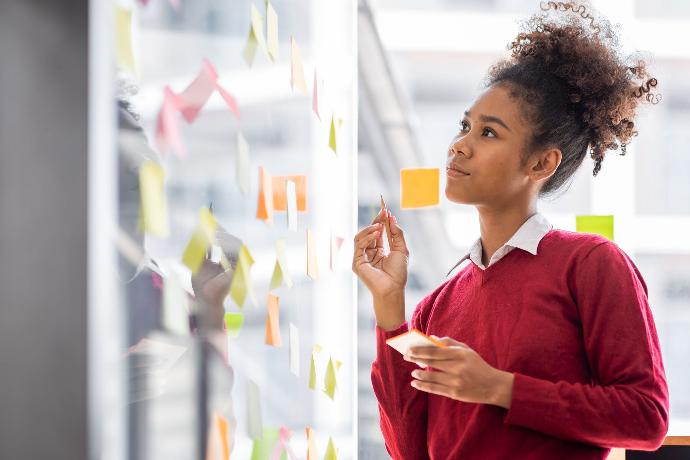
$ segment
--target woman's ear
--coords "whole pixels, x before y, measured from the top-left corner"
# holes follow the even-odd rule
[[[562,157],[561,149],[555,148],[551,148],[541,152],[538,154],[533,156],[532,163],[530,169],[530,175],[533,180],[537,182],[541,182],[546,180],[554,174],[560,164]]]

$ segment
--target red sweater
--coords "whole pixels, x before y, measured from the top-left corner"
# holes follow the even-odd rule
[[[634,264],[618,246],[599,236],[552,229],[539,243],[537,256],[516,248],[483,272],[472,262],[418,303],[410,325],[428,334],[451,337],[472,347],[489,365],[515,374],[511,409],[491,405],[466,403],[420,391],[410,386],[411,371],[419,367],[404,358],[384,341],[408,330],[407,323],[389,333],[376,326],[377,355],[372,367],[372,383],[379,405],[381,428],[388,452],[395,459],[469,460],[514,459],[606,459],[611,447],[654,451],[663,442],[668,426],[668,391],[657,334],[648,302],[646,284]]]

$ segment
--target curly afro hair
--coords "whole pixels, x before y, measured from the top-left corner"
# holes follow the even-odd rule
[[[625,154],[627,143],[637,134],[634,121],[638,104],[645,101],[656,105],[660,100],[660,95],[652,92],[658,81],[648,74],[646,63],[641,58],[632,57],[624,58],[620,56],[618,39],[609,22],[605,18],[594,19],[587,5],[571,2],[542,2],[540,6],[544,13],[534,15],[523,23],[522,30],[508,47],[512,56],[490,67],[486,85],[504,84],[509,88],[511,96],[523,100],[523,114],[533,127],[531,139],[525,147],[524,161],[538,148],[557,147],[562,151],[562,163],[541,189],[540,194],[546,195],[558,190],[570,179],[581,164],[588,151],[594,162],[593,176],[599,172],[606,151],[621,148],[621,155]]]

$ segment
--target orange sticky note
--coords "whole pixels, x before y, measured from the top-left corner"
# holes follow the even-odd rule
[[[286,185],[288,179],[294,182],[296,186],[297,204],[297,210],[305,212],[307,211],[307,178],[303,175],[292,175],[288,176],[272,176],[273,200],[273,211],[287,211],[287,198]]]
[[[316,439],[314,431],[311,427],[306,427],[307,447],[307,460],[317,460],[318,458]]]
[[[279,324],[279,297],[269,293],[268,299],[266,325],[265,344],[277,347],[281,347],[282,343]]]
[[[262,220],[271,225],[273,222],[273,215],[274,207],[273,202],[272,179],[271,175],[265,171],[264,167],[259,167],[259,194],[256,218]]]
[[[316,243],[315,238],[313,234],[310,230],[307,230],[307,275],[313,279],[318,279],[318,271],[316,255]]]
[[[230,456],[229,426],[229,422],[225,417],[218,413],[214,413],[212,425],[210,426],[208,440],[206,460],[229,460]]]
[[[401,208],[407,209],[431,206],[439,204],[439,168],[420,168],[418,169],[401,169],[400,173],[401,195]]]

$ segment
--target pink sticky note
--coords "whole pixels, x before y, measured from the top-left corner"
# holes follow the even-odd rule
[[[156,133],[156,139],[159,150],[163,153],[170,151],[181,157],[186,156],[186,151],[179,128],[177,113],[180,110],[181,102],[176,94],[171,90],[169,86],[164,87],[164,100],[158,115]]]
[[[321,119],[318,107],[318,94],[317,87],[318,89],[317,76],[316,70],[315,68],[314,77],[313,92],[313,96],[312,107],[314,112],[317,116],[320,121]]]
[[[209,61],[205,59],[202,64],[202,68],[197,76],[179,95],[180,100],[184,103],[181,109],[181,113],[188,123],[192,123],[197,117],[200,111],[206,103],[216,87],[216,83],[218,76],[216,70]]]
[[[226,103],[232,112],[239,118],[240,116],[239,110],[236,102],[234,98],[230,93],[217,83],[216,84],[216,88],[219,93]]]

